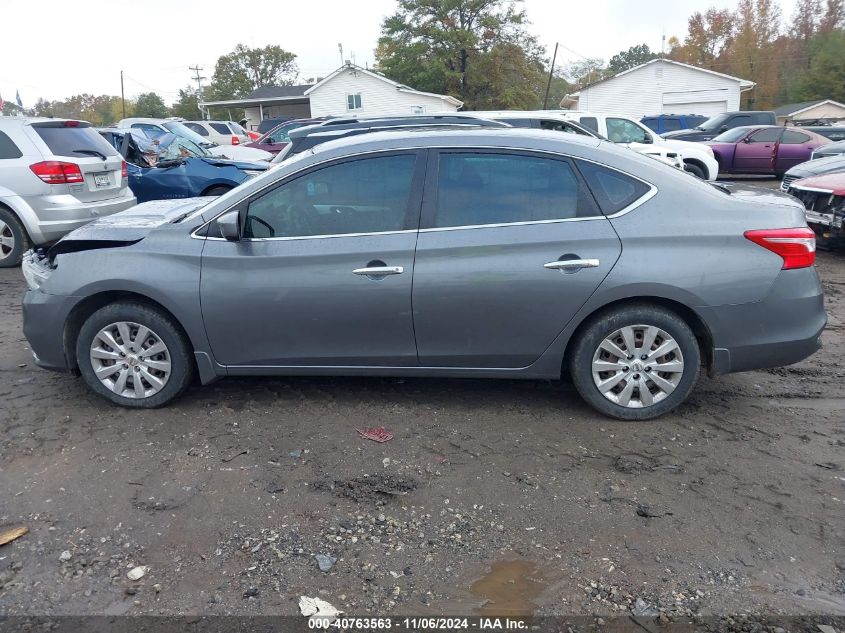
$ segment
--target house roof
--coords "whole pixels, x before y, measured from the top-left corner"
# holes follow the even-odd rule
[[[845,110],[845,104],[829,99],[821,99],[819,100],[815,100],[783,105],[776,108],[774,111],[777,117],[786,117],[793,116],[819,105],[825,104],[829,104],[841,107]]]
[[[445,95],[420,91],[411,88],[394,81],[378,73],[365,69],[353,64],[344,64],[319,82],[309,87],[304,94],[309,95],[318,88],[324,85],[343,72],[348,70],[360,73],[375,78],[388,84],[394,87],[400,92],[425,96],[439,98],[458,107],[463,107],[463,102],[449,95]]]
[[[247,106],[268,103],[287,102],[299,100],[304,103],[308,101],[306,94],[307,90],[313,86],[310,83],[303,85],[281,86],[263,86],[256,89],[246,97],[239,99],[216,101],[206,101],[200,102],[200,106]]]
[[[741,92],[755,87],[756,83],[748,80],[743,79],[733,76],[669,59],[663,58],[658,58],[626,70],[613,76],[589,84],[582,87],[581,90],[606,82],[631,73],[650,65],[658,63],[662,63],[669,64],[736,81],[739,83]],[[580,91],[572,93],[566,97],[576,97],[580,95]]]

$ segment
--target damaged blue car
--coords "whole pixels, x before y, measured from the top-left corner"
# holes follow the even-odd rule
[[[217,158],[191,140],[168,134],[152,139],[139,130],[104,128],[98,131],[126,159],[130,186],[139,203],[154,200],[190,198],[201,196],[219,196],[268,169],[270,165],[265,162],[236,161]]]

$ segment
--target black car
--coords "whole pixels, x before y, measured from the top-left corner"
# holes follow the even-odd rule
[[[793,167],[785,172],[781,185],[781,191],[788,191],[791,183],[799,179],[839,172],[845,172],[845,154],[834,154],[820,158],[816,152],[814,160],[807,161]]]
[[[774,111],[735,111],[722,113],[711,118],[692,129],[665,133],[661,136],[666,139],[701,142],[709,141],[718,135],[730,129],[744,126],[773,125],[777,124]]]
[[[270,163],[280,163],[288,158],[326,142],[350,136],[385,130],[441,129],[458,127],[491,128],[511,127],[510,125],[497,121],[464,115],[444,114],[446,115],[414,115],[393,117],[367,118],[340,118],[328,119],[318,124],[301,127],[288,132],[290,143],[275,156]]]

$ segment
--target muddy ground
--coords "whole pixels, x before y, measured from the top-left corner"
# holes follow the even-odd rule
[[[845,613],[845,255],[821,252],[817,265],[826,289],[830,322],[821,352],[794,367],[701,380],[689,402],[672,415],[647,423],[615,423],[589,410],[569,386],[547,383],[458,380],[326,378],[232,379],[193,389],[171,407],[157,411],[121,410],[90,394],[79,379],[34,368],[21,330],[19,301],[25,287],[19,270],[0,270],[0,529],[26,525],[30,533],[0,548],[0,614],[296,614],[299,595],[320,597],[353,614],[515,613],[612,615],[659,608],[673,614]],[[384,445],[358,437],[356,427],[384,425],[396,435]],[[142,579],[130,582],[126,572],[140,565],[149,567]]]

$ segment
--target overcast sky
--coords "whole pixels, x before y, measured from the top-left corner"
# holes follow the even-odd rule
[[[83,93],[120,95],[120,69],[124,71],[126,97],[154,89],[168,104],[176,99],[178,89],[192,83],[190,66],[204,66],[203,76],[211,77],[216,59],[241,43],[254,47],[276,44],[297,54],[301,79],[327,75],[342,63],[337,44],[343,43],[345,58],[371,65],[382,19],[396,8],[395,0],[325,0],[243,3],[239,14],[236,3],[211,0],[77,0],[70,4],[53,0],[0,0],[3,27],[0,39],[0,96],[12,102],[18,89],[25,107],[33,106],[39,96],[54,100]],[[559,0],[525,0],[531,30],[551,54],[555,41],[561,44],[557,61],[561,66],[582,56],[608,58],[619,51],[644,41],[654,50],[660,50],[662,35],[683,37],[689,14],[713,6],[734,8],[737,0],[593,0],[578,3]],[[786,19],[791,15],[796,0],[780,0]]]

